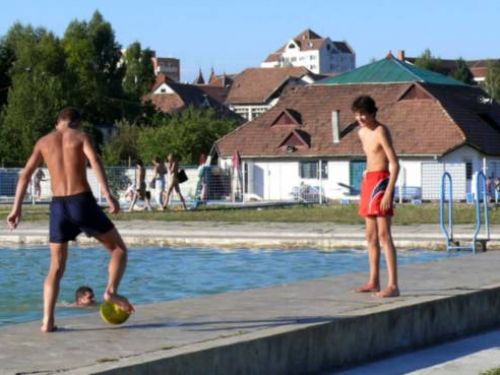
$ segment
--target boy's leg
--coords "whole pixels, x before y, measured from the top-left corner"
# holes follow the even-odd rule
[[[356,292],[378,292],[380,289],[379,274],[380,252],[380,248],[377,235],[377,221],[375,217],[365,217],[366,231],[366,238],[368,246],[369,262],[370,273],[369,274],[369,279],[367,283],[356,289]]]
[[[111,256],[108,268],[108,283],[103,297],[105,301],[116,303],[126,310],[131,311],[135,310],[126,298],[118,294],[118,288],[126,267],[127,259],[127,248],[116,228],[113,229],[103,234],[96,235],[96,237],[110,252]]]
[[[44,283],[44,315],[41,330],[43,332],[51,332],[56,330],[55,323],[54,312],[55,306],[59,291],[60,281],[64,273],[67,256],[68,242],[64,243],[50,243],[51,261],[49,271]]]
[[[397,267],[397,256],[391,233],[391,217],[377,217],[378,236],[380,243],[384,249],[388,273],[388,282],[387,287],[378,293],[377,294],[378,297],[396,297],[400,294],[398,286]]]

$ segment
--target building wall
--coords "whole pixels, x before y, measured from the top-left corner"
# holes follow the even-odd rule
[[[319,50],[310,50],[302,51],[297,47],[293,48],[289,48],[291,41],[287,44],[287,47],[281,56],[279,61],[271,62],[265,62],[261,63],[261,67],[267,68],[274,67],[294,66],[298,67],[302,66],[317,74],[340,73],[355,69],[355,55],[350,53],[342,53],[336,49],[329,39],[328,39]]]

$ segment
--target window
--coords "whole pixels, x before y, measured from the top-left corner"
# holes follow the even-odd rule
[[[292,42],[291,44],[289,44],[288,48],[295,48],[295,46]]]
[[[299,161],[299,174],[300,178],[307,179],[318,179],[319,161],[318,160],[314,161]],[[328,179],[328,163],[325,159],[321,163],[321,179]]]
[[[467,163],[466,161],[466,179],[468,180],[472,180],[473,170],[473,166],[472,162],[468,161]]]

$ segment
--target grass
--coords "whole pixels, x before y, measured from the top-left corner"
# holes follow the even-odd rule
[[[201,208],[191,211],[182,211],[170,210],[163,212],[146,212],[142,211],[130,213],[122,213],[112,216],[114,220],[190,221],[202,221],[243,222],[324,222],[340,224],[362,224],[364,220],[357,215],[358,205],[300,205],[280,208],[240,209],[218,208]],[[396,225],[429,224],[439,224],[439,205],[432,203],[419,205],[405,204],[396,206],[396,212],[393,222]],[[454,204],[454,224],[475,224],[475,216],[474,207],[466,204]],[[23,209],[23,220],[31,221],[49,220],[48,205],[37,206],[25,205]],[[493,206],[490,210],[490,224],[500,224],[500,212]],[[2,205],[0,209],[0,217],[6,218],[10,210],[10,206]]]
[[[480,373],[479,375],[500,375],[500,367],[496,368],[494,368]]]

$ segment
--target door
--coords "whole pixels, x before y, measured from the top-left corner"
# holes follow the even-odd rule
[[[366,168],[366,161],[364,160],[354,160],[350,162],[350,183],[349,183],[351,187],[359,191],[360,189],[362,176]]]

